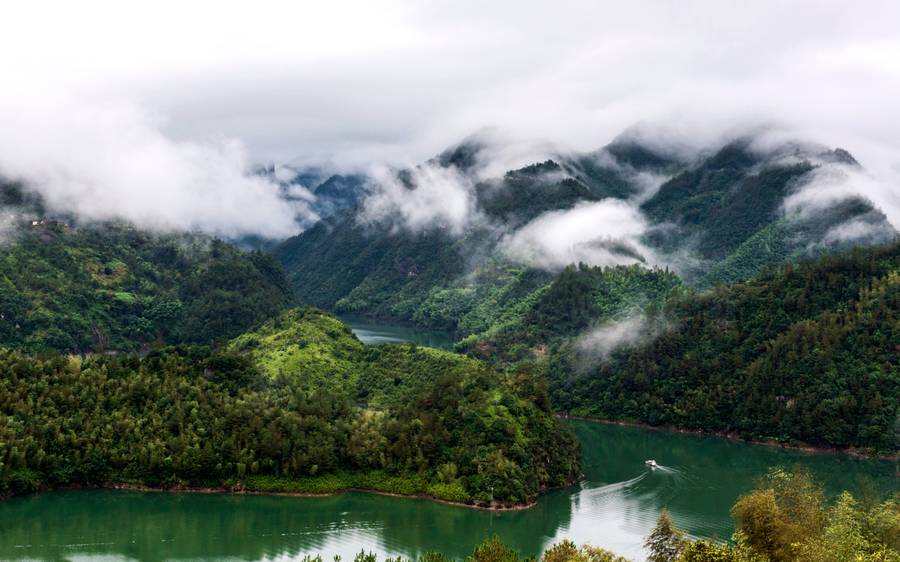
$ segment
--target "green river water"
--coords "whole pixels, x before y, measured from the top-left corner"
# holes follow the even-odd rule
[[[470,553],[474,544],[495,533],[524,555],[538,555],[545,547],[564,538],[596,544],[641,561],[641,544],[662,507],[670,509],[677,525],[696,537],[726,538],[733,532],[728,510],[738,495],[753,487],[754,480],[772,466],[806,464],[832,493],[846,488],[858,494],[891,492],[898,489],[897,463],[779,449],[713,438],[570,420],[582,444],[584,478],[577,486],[544,494],[535,507],[521,511],[494,513],[416,499],[352,493],[329,497],[277,497],[190,493],[165,493],[91,490],[50,492],[0,501],[0,560],[143,561],[184,560],[294,560],[306,554],[341,555],[345,562],[362,549],[411,558],[432,548],[459,559]],[[643,460],[653,458],[661,467],[649,470]]]

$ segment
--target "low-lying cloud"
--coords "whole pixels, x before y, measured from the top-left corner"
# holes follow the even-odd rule
[[[630,202],[614,199],[606,199],[598,202],[583,202],[568,210],[553,211],[545,213],[510,235],[501,244],[501,249],[510,258],[530,266],[551,270],[560,269],[570,264],[581,262],[589,265],[604,266],[652,261],[652,252],[641,243],[640,239],[647,229],[647,222],[638,209]]]
[[[67,4],[33,1],[7,5],[0,42],[0,153],[0,173],[28,178],[57,205],[73,205],[87,217],[119,216],[161,228],[191,227],[219,233],[285,235],[297,230],[291,215],[304,212],[297,203],[278,200],[266,182],[246,175],[247,162],[332,163],[353,169],[422,161],[476,129],[495,125],[515,139],[544,139],[564,149],[594,150],[636,122],[663,123],[672,134],[666,144],[691,150],[716,143],[729,129],[762,122],[780,124],[797,136],[848,149],[879,181],[864,195],[884,207],[894,225],[900,224],[897,197],[900,180],[900,71],[899,4],[892,2],[851,3],[838,0],[783,2],[772,0],[742,3],[701,0],[607,4],[587,1],[567,2],[564,8],[548,3],[390,0],[378,3],[355,1],[292,4],[262,0],[252,6],[217,2],[161,2],[136,17],[130,7],[91,0]],[[457,229],[465,200],[453,191],[439,220]],[[397,201],[384,201],[414,223],[429,219]],[[46,100],[50,92],[70,102]]]
[[[900,186],[892,187],[862,168],[852,165],[829,163],[821,163],[802,184],[798,185],[796,191],[785,199],[784,209],[787,214],[807,218],[817,214],[839,202],[852,197],[860,197],[868,200],[885,213],[889,222],[897,228],[900,224]]]
[[[166,135],[153,120],[133,106],[95,107],[55,98],[42,105],[30,99],[26,108],[12,102],[0,106],[0,119],[4,129],[0,134],[0,176],[21,181],[42,196],[50,211],[72,213],[83,221],[124,220],[152,230],[190,230],[225,236],[253,234],[276,238],[289,236],[299,231],[297,219],[307,222],[315,218],[308,197],[283,197],[277,184],[250,171],[252,166],[241,142],[226,139],[210,142],[176,140]]]
[[[874,224],[870,221],[858,219],[854,219],[836,226],[828,230],[823,237],[821,241],[822,245],[828,246],[844,242],[848,242],[865,243],[872,240],[877,240],[885,237],[885,232],[882,224]]]
[[[591,364],[597,361],[604,361],[608,360],[613,351],[621,347],[633,345],[652,337],[656,332],[650,329],[649,323],[644,315],[640,313],[634,313],[623,319],[606,323],[595,328],[580,336],[575,343],[575,347],[581,361],[586,364]]]
[[[363,209],[358,218],[364,223],[383,223],[387,221],[396,229],[404,229],[416,232],[435,229],[440,229],[455,235],[460,234],[477,215],[475,207],[474,186],[471,178],[452,167],[442,167],[437,165],[427,164],[406,170],[399,174],[394,170],[383,168],[374,168],[370,176],[372,184],[370,193],[363,203]]]

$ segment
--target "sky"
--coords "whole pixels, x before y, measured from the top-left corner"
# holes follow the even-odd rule
[[[217,234],[291,235],[298,228],[293,218],[312,214],[308,207],[280,199],[268,181],[248,174],[257,163],[323,164],[349,169],[420,162],[475,131],[489,126],[520,142],[550,143],[565,149],[588,150],[601,147],[626,128],[641,123],[655,127],[661,138],[700,148],[745,128],[765,124],[793,136],[849,149],[874,177],[881,202],[896,203],[900,172],[900,6],[897,2],[795,1],[667,1],[605,2],[455,1],[203,2],[44,2],[39,0],[5,5],[0,42],[0,174],[30,181],[56,206],[74,208],[88,218],[124,217],[155,228],[189,227]]]

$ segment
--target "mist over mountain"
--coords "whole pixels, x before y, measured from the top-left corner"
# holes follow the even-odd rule
[[[354,207],[341,211],[274,249],[303,299],[325,307],[459,328],[482,300],[485,285],[507,286],[513,282],[495,271],[553,275],[572,263],[593,266],[632,265],[671,269],[696,287],[750,278],[771,265],[860,245],[871,245],[893,240],[898,234],[886,215],[867,196],[868,174],[847,151],[795,140],[783,141],[765,134],[742,135],[719,146],[698,151],[645,139],[640,131],[630,130],[602,149],[586,153],[547,151],[538,161],[495,177],[482,176],[492,155],[502,151],[476,135],[413,168],[380,171],[366,180],[367,190]],[[428,309],[451,307],[450,317],[428,317]]]
[[[0,558],[112,560],[211,559],[384,562],[702,562],[791,562],[900,561],[900,499],[895,462],[900,458],[900,5],[886,0],[754,0],[525,1],[403,0],[120,2],[31,0],[4,4],[0,51]],[[143,493],[150,491],[341,497],[221,498]],[[837,457],[755,448],[754,443],[841,453]]]

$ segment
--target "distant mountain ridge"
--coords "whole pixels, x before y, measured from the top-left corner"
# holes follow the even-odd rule
[[[368,179],[365,175],[356,173],[335,173],[324,167],[311,166],[297,167],[283,166],[277,167],[273,164],[257,169],[257,174],[267,177],[281,186],[281,196],[287,199],[302,199],[310,202],[311,207],[320,219],[326,218],[336,213],[354,206],[365,194],[365,187]],[[301,188],[305,193],[299,195],[290,188]],[[307,223],[300,226],[309,226]]]
[[[647,222],[646,232],[636,241],[605,237],[605,224],[597,224],[594,245],[622,263],[660,263],[672,266],[690,286],[703,287],[750,278],[774,264],[858,246],[892,241],[897,234],[883,213],[864,197],[849,195],[808,212],[786,209],[786,203],[803,189],[814,189],[816,174],[826,169],[858,171],[862,168],[847,151],[794,142],[761,148],[753,137],[741,138],[694,157],[664,150],[625,134],[602,149],[589,153],[560,153],[493,178],[477,178],[487,146],[477,138],[464,141],[422,165],[454,171],[473,182],[471,195],[478,220],[471,220],[460,235],[436,227],[417,230],[398,229],[390,217],[377,224],[365,220],[365,197],[274,248],[301,299],[332,310],[346,311],[459,330],[463,336],[485,329],[484,320],[473,320],[485,306],[528,279],[533,291],[547,285],[556,272],[536,269],[504,253],[502,243],[519,230],[549,216],[605,201],[621,201]],[[411,193],[419,188],[414,170],[400,170],[397,175]]]

